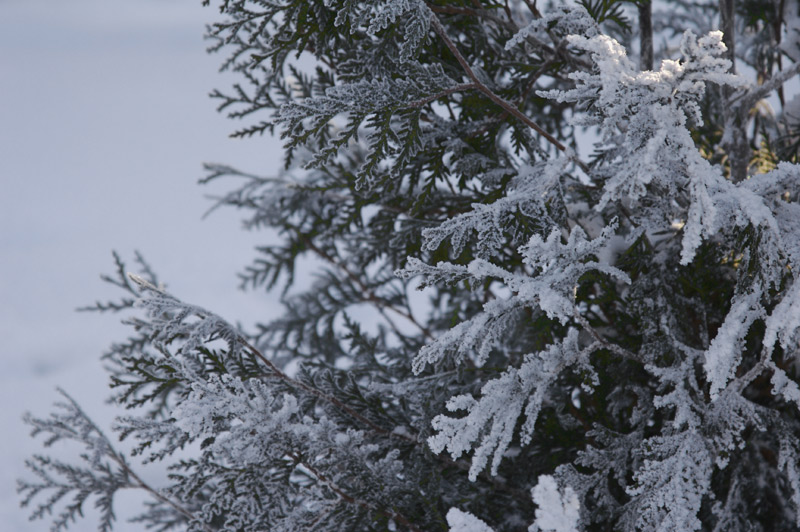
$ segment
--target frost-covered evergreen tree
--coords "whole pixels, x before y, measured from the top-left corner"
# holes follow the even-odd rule
[[[89,499],[101,509],[101,530],[112,529],[114,496],[120,488],[143,488],[152,498],[138,520],[144,529],[207,531],[675,531],[797,530],[800,525],[800,151],[800,8],[794,0],[636,1],[422,0],[220,0],[221,18],[207,34],[242,81],[230,91],[213,93],[225,111],[244,124],[234,137],[279,132],[285,140],[285,167],[261,175],[209,164],[207,180],[229,179],[232,190],[217,203],[244,210],[248,229],[276,228],[281,243],[263,247],[242,275],[242,286],[280,294],[283,317],[242,331],[212,312],[171,295],[139,256],[133,275],[117,257],[117,275],[105,277],[123,291],[122,300],[93,306],[93,310],[125,312],[133,334],[105,354],[116,403],[130,409],[111,430],[139,445],[126,457],[68,396],[54,415],[27,420],[49,443],[74,439],[86,448],[82,464],[67,464],[38,455],[28,463],[35,475],[18,486],[37,518],[55,511],[54,531],[68,527]],[[153,461],[168,464],[169,484],[152,487],[136,473]],[[294,282],[297,268],[316,268],[313,284]]]

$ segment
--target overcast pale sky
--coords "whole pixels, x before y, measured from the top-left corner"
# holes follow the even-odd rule
[[[280,144],[273,139],[230,140],[227,135],[236,125],[215,112],[215,103],[206,96],[214,88],[226,88],[230,82],[216,72],[222,57],[205,55],[204,26],[218,15],[214,8],[201,8],[201,0],[0,0],[0,267],[0,431],[0,528],[9,532],[48,530],[49,522],[27,522],[27,512],[19,509],[13,481],[25,473],[22,460],[40,448],[29,439],[20,418],[25,409],[44,416],[56,395],[54,388],[59,384],[105,422],[114,414],[102,404],[107,385],[98,359],[106,346],[126,333],[116,317],[75,313],[75,308],[115,294],[99,281],[99,273],[112,272],[111,249],[130,259],[134,250],[142,251],[175,294],[246,325],[267,318],[275,306],[267,295],[240,292],[235,276],[266,236],[242,231],[236,213],[222,211],[200,220],[210,203],[203,195],[225,190],[197,186],[204,162],[222,162],[270,175],[280,160]],[[92,518],[72,529],[95,530]]]

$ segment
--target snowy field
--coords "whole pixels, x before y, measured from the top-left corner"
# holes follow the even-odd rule
[[[279,143],[270,139],[228,140],[234,125],[215,112],[215,103],[206,96],[213,88],[229,86],[216,70],[222,57],[205,55],[204,25],[217,15],[213,8],[201,8],[201,0],[0,0],[0,271],[0,327],[2,368],[0,375],[0,472],[0,529],[7,532],[48,530],[49,521],[28,522],[27,511],[19,509],[14,479],[26,475],[23,459],[41,450],[20,420],[24,410],[43,416],[57,398],[56,386],[61,386],[107,427],[115,413],[102,403],[107,394],[106,379],[98,359],[108,344],[126,333],[116,316],[75,313],[74,308],[117,294],[98,280],[98,274],[112,271],[111,249],[131,260],[134,250],[141,250],[175,294],[245,324],[267,318],[271,305],[267,295],[238,292],[235,274],[245,265],[262,236],[241,231],[235,212],[221,212],[200,220],[210,203],[203,195],[224,191],[196,185],[204,162],[223,162],[268,174],[280,160]],[[122,522],[136,504],[133,496],[118,503],[119,530],[139,530]],[[91,515],[72,530],[95,530]]]

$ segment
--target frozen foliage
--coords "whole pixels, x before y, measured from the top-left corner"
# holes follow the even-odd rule
[[[580,502],[571,487],[566,487],[562,494],[554,478],[548,475],[541,475],[537,484],[532,490],[532,497],[537,506],[535,524],[528,530],[535,532],[537,528],[543,532],[572,532],[577,531],[577,527],[580,516]]]
[[[557,158],[530,166],[522,167],[509,185],[506,195],[489,205],[477,203],[471,205],[472,209],[449,219],[437,226],[423,230],[425,248],[430,251],[435,251],[447,239],[454,254],[460,254],[469,241],[472,233],[476,233],[475,252],[478,257],[486,259],[496,256],[505,245],[504,227],[517,211],[531,218],[551,221],[546,206],[547,199],[552,196],[553,189],[558,186],[561,175],[565,172],[570,160],[566,158]]]
[[[762,294],[758,291],[737,298],[733,302],[729,312],[705,354],[706,360],[704,367],[710,386],[710,396],[715,399],[733,376],[736,369],[741,362],[742,343],[752,324],[756,319],[764,317],[760,311],[759,299]]]
[[[336,26],[349,25],[351,35],[362,29],[368,36],[375,36],[383,30],[395,26],[403,33],[403,40],[399,52],[400,61],[405,61],[414,55],[422,42],[426,38],[429,28],[428,10],[422,0],[392,0],[384,2],[377,1],[359,2],[348,0],[341,3],[333,0],[329,0],[324,4],[328,7],[338,11],[335,21]],[[397,24],[398,20],[403,20],[403,24]]]
[[[482,364],[491,350],[502,340],[509,315],[523,307],[538,306],[549,317],[565,324],[575,313],[573,292],[579,278],[589,271],[596,270],[626,282],[630,281],[625,273],[609,265],[587,260],[590,255],[594,255],[607,243],[614,230],[614,225],[605,228],[595,240],[587,241],[585,231],[576,225],[572,230],[566,244],[561,244],[561,231],[555,227],[545,241],[540,235],[534,235],[529,242],[518,249],[524,264],[530,268],[532,275],[522,275],[507,271],[482,259],[475,259],[466,267],[443,262],[432,268],[410,258],[407,267],[397,273],[403,277],[421,275],[424,283],[443,282],[455,282],[467,279],[479,282],[493,277],[502,281],[513,295],[507,299],[493,299],[484,305],[483,312],[451,329],[435,342],[422,348],[412,364],[416,374],[422,371],[425,365],[438,362],[449,352],[455,352],[455,359],[458,363],[469,353],[476,353],[475,363]]]
[[[97,303],[85,310],[123,313],[133,333],[104,354],[115,403],[128,410],[111,428],[134,444],[128,460],[72,400],[62,403],[50,418],[25,418],[47,443],[71,442],[83,448],[77,466],[40,456],[28,462],[35,480],[20,480],[19,489],[34,518],[54,516],[53,530],[67,528],[90,499],[100,510],[100,531],[112,528],[114,495],[122,488],[145,490],[149,501],[135,521],[146,529],[216,532],[381,531],[505,532],[794,530],[800,525],[800,334],[800,132],[787,82],[797,83],[796,5],[666,2],[668,18],[644,2],[529,3],[315,0],[220,0],[222,19],[208,29],[213,49],[230,53],[223,65],[243,79],[228,93],[212,93],[232,118],[249,121],[234,137],[280,131],[285,141],[285,167],[268,177],[210,163],[205,181],[236,181],[214,204],[243,210],[246,229],[274,229],[279,241],[263,246],[241,276],[242,287],[278,291],[284,315],[271,322],[235,326],[215,313],[171,295],[138,253],[136,275],[115,254],[116,274],[103,277],[122,291],[121,300]],[[156,461],[170,472],[163,486],[151,487],[135,471]],[[579,153],[588,139],[595,141],[593,154]]]
[[[703,497],[710,488],[712,468],[711,459],[704,438],[691,429],[673,436],[651,438],[647,441],[650,449],[645,456],[642,468],[636,473],[633,485],[626,490],[634,497],[635,512],[638,516],[634,525],[639,529],[650,530],[699,530],[702,525],[698,516]]]
[[[619,43],[604,35],[588,38],[573,35],[569,39],[572,44],[591,53],[598,72],[572,74],[579,86],[568,91],[552,91],[541,93],[561,101],[591,101],[595,112],[580,117],[576,122],[582,125],[598,125],[605,140],[614,139],[617,163],[610,168],[610,174],[604,185],[604,192],[596,208],[601,209],[609,202],[625,198],[634,202],[647,193],[648,187],[657,187],[674,194],[679,190],[689,190],[691,203],[685,221],[681,264],[690,262],[703,239],[731,226],[766,225],[773,231],[777,229],[761,200],[725,179],[720,168],[712,166],[697,150],[686,126],[690,123],[703,125],[699,103],[709,82],[740,87],[744,81],[728,73],[730,61],[721,57],[725,50],[721,32],[713,32],[699,39],[687,29],[681,43],[681,61],[664,60],[658,72],[638,70]],[[625,133],[618,139],[619,128]]]
[[[490,381],[483,386],[481,399],[477,401],[470,395],[453,396],[445,405],[449,411],[468,410],[468,416],[455,419],[441,414],[433,419],[432,426],[439,433],[427,440],[431,448],[437,454],[446,448],[454,459],[472,448],[477,439],[481,444],[476,448],[469,474],[470,479],[474,481],[486,465],[488,458],[492,456],[491,471],[496,474],[500,463],[512,439],[518,419],[524,409],[525,419],[520,432],[520,439],[523,444],[530,443],[537,418],[550,386],[565,369],[580,362],[586,363],[587,351],[583,352],[578,348],[578,332],[573,329],[562,344],[555,345],[545,352],[526,355],[524,362],[519,369],[509,369],[499,378]]]
[[[448,512],[446,517],[449,528],[449,532],[493,532],[491,528],[485,523],[471,514],[463,512],[455,508],[451,508]]]
[[[535,522],[528,527],[528,532],[577,532],[580,515],[580,505],[577,494],[568,486],[561,493],[555,479],[549,475],[541,475],[537,484],[531,491],[532,498],[538,508],[535,513]],[[451,507],[447,514],[447,521],[450,528],[448,532],[494,532],[487,524],[473,515]]]
[[[419,139],[414,137],[415,129],[409,124],[395,124],[397,120],[413,120],[417,114],[414,110],[432,93],[453,89],[457,84],[445,74],[439,65],[424,65],[414,62],[408,66],[409,78],[362,80],[327,88],[324,95],[311,100],[291,101],[284,103],[276,114],[275,123],[285,127],[284,136],[299,134],[288,144],[291,148],[308,137],[311,132],[326,127],[331,120],[338,117],[347,117],[347,122],[306,165],[314,167],[329,162],[340,150],[357,137],[363,122],[374,127],[391,127],[390,131],[381,133],[371,145],[371,152],[359,173],[359,186],[372,186],[379,171],[386,169],[379,164],[392,157],[408,157],[421,147]],[[394,110],[398,112],[399,117],[393,117]]]
[[[506,50],[518,45],[529,39],[536,39],[541,42],[549,39],[549,32],[557,33],[561,35],[584,35],[588,37],[594,37],[598,31],[597,23],[589,14],[583,6],[573,6],[562,3],[554,7],[552,12],[546,13],[540,18],[536,18],[517,32],[505,45]]]
[[[93,496],[101,517],[98,529],[103,532],[111,530],[115,517],[111,503],[116,492],[122,488],[144,487],[143,483],[131,472],[123,456],[116,452],[107,438],[66,393],[60,391],[66,401],[55,404],[60,410],[43,419],[26,416],[25,421],[33,427],[32,437],[41,434],[46,436],[45,446],[49,446],[59,441],[70,440],[77,442],[84,448],[80,465],[69,464],[38,455],[32,457],[26,464],[37,476],[37,481],[18,481],[18,491],[23,495],[22,506],[28,506],[40,492],[52,490],[46,501],[36,505],[32,516],[41,518],[51,513],[52,505],[71,494],[72,500],[54,518],[51,530],[55,532],[68,528],[70,522],[74,522],[81,516],[84,503]]]
[[[239,340],[240,334],[230,325],[219,317],[195,305],[187,304],[172,296],[136,274],[128,274],[129,278],[140,288],[140,299],[136,302],[136,306],[142,308],[147,319],[133,319],[129,323],[149,338],[152,343],[162,351],[170,344],[177,345],[175,356],[192,353],[207,343],[223,339],[231,353],[236,354],[241,348]],[[191,367],[186,367],[186,371],[192,371]]]

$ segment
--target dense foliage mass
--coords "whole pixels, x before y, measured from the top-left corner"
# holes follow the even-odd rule
[[[111,529],[113,495],[122,488],[142,488],[153,498],[137,520],[153,530],[232,531],[572,531],[796,530],[800,523],[800,391],[797,359],[800,322],[800,127],[798,2],[779,0],[670,1],[655,5],[602,0],[539,4],[534,0],[224,0],[208,35],[243,81],[228,92],[213,92],[224,110],[244,124],[234,137],[280,132],[285,141],[285,169],[267,177],[210,164],[206,181],[229,178],[233,188],[218,204],[244,210],[248,229],[276,228],[282,240],[262,248],[242,275],[242,286],[280,293],[283,317],[245,332],[211,312],[170,295],[140,256],[136,276],[117,258],[118,275],[106,277],[126,293],[121,301],[95,304],[94,310],[128,312],[133,335],[106,353],[115,401],[132,410],[112,430],[139,443],[132,459],[122,454],[69,396],[51,417],[27,419],[48,441],[75,440],[86,447],[83,463],[72,465],[37,456],[29,464],[37,479],[20,481],[19,490],[38,518],[56,509],[54,530],[65,528],[93,496],[102,513],[101,530]],[[169,485],[152,487],[136,473],[141,460],[169,465]],[[299,268],[316,268],[313,284],[294,282]]]

